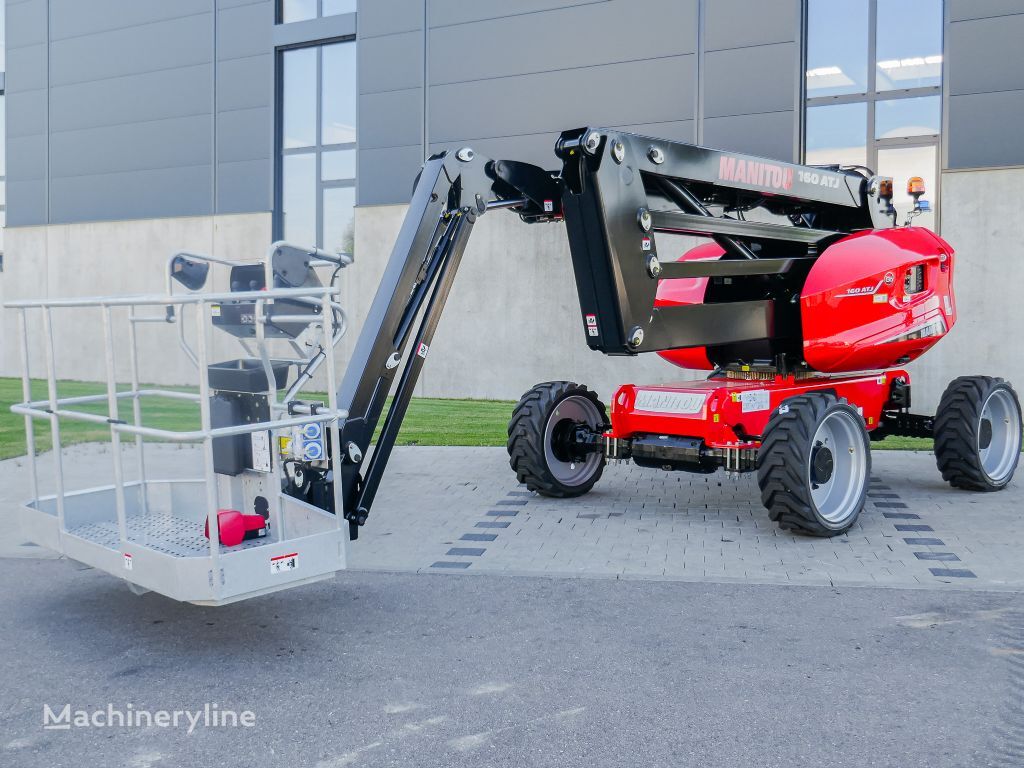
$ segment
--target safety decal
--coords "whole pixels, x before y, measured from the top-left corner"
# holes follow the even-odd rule
[[[133,570],[133,559],[131,554],[127,553],[123,553],[124,561],[124,568],[127,570]]]
[[[277,556],[270,558],[270,567],[271,573],[280,573],[297,570],[298,553],[292,553]]]
[[[417,350],[417,355],[422,358],[425,359],[429,350],[428,345],[424,343],[420,343],[420,344]]]
[[[544,212],[553,212],[553,200],[543,200],[543,206]]]
[[[770,396],[769,391],[765,389],[759,390],[751,390],[740,393],[741,411],[747,413],[765,411],[770,409]]]

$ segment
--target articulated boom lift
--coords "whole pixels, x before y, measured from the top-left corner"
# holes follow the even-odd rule
[[[985,490],[1001,489],[1013,475],[1020,447],[1020,409],[1012,389],[998,378],[968,377],[952,382],[936,418],[910,414],[910,375],[899,367],[917,358],[947,333],[957,319],[952,289],[953,248],[928,229],[896,226],[892,181],[859,168],[801,166],[614,131],[588,128],[562,133],[555,150],[564,165],[557,174],[523,163],[481,158],[467,148],[434,157],[423,168],[402,230],[338,396],[350,413],[342,428],[344,511],[354,537],[367,515],[473,224],[490,209],[509,208],[528,223],[564,221],[569,238],[585,340],[592,349],[616,356],[655,352],[684,368],[713,370],[706,380],[667,386],[622,386],[613,398],[610,418],[594,393],[573,382],[545,382],[524,395],[510,421],[508,446],[513,470],[530,489],[551,496],[580,496],[595,484],[607,459],[631,459],[640,465],[699,472],[756,471],[769,514],[784,527],[815,535],[834,535],[850,529],[864,504],[870,464],[869,440],[892,435],[938,437],[937,456],[942,475],[956,486]],[[661,233],[707,237],[709,241],[676,258],[658,244]],[[375,451],[363,467],[361,463],[394,376],[400,380]],[[914,179],[915,209],[907,219],[928,208]],[[413,352],[400,372],[397,364],[410,340]]]
[[[668,385],[622,385],[608,411],[595,393],[574,381],[547,381],[526,392],[512,414],[507,436],[511,467],[526,488],[553,497],[579,496],[593,488],[609,459],[669,470],[756,472],[763,503],[782,528],[827,537],[850,530],[864,505],[870,472],[870,442],[891,435],[933,437],[941,476],[957,488],[992,492],[1008,485],[1018,463],[1022,435],[1020,402],[1008,382],[988,376],[964,376],[950,383],[934,416],[912,414],[910,375],[903,367],[939,341],[956,322],[953,248],[930,230],[909,225],[927,207],[920,178],[909,180],[915,207],[898,227],[892,180],[858,167],[802,166],[610,130],[586,128],[562,133],[554,150],[563,167],[555,172],[521,162],[485,159],[468,148],[432,156],[421,169],[406,217],[341,383],[333,392],[333,350],[346,328],[334,281],[323,287],[314,269],[351,265],[352,257],[276,243],[264,264],[231,264],[230,292],[200,295],[211,259],[183,253],[171,261],[171,274],[194,293],[116,299],[12,303],[22,311],[42,307],[47,332],[49,399],[30,402],[26,332],[25,401],[12,409],[25,415],[34,477],[31,419],[49,419],[57,446],[61,417],[109,424],[116,455],[121,435],[134,435],[139,448],[138,482],[124,481],[120,457],[115,460],[116,519],[109,516],[110,489],[39,496],[26,505],[25,527],[39,542],[176,599],[218,604],[321,578],[344,566],[342,519],[352,540],[366,521],[474,225],[488,211],[507,208],[528,223],[565,222],[579,300],[581,333],[590,348],[612,356],[656,353],[681,368],[711,371],[705,378]],[[204,375],[198,396],[140,389],[136,370],[128,393],[116,388],[110,308],[167,305],[166,322],[177,322],[182,346]],[[55,306],[96,306],[104,313],[109,395],[97,398],[57,397],[49,313]],[[143,436],[203,442],[207,475],[188,488],[171,482],[169,498],[147,479],[141,453]],[[141,426],[138,400],[149,394],[197,399],[203,429],[177,434]],[[202,324],[212,323],[259,353],[240,360],[209,364]],[[299,393],[322,363],[327,363],[329,403],[302,401]],[[200,310],[196,353],[186,344],[180,314],[192,303]],[[272,339],[289,341],[299,360],[273,360],[268,351]],[[73,404],[107,399],[107,417],[74,411]],[[118,414],[118,400],[133,399],[132,422]],[[133,370],[136,323],[155,320],[130,314]],[[678,235],[703,240],[681,255]]]

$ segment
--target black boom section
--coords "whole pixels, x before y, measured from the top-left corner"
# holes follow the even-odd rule
[[[774,326],[774,303],[791,300],[807,272],[806,265],[832,240],[855,230],[891,226],[889,200],[878,197],[878,181],[861,170],[803,166],[599,128],[585,128],[562,133],[555,150],[563,163],[563,208],[588,346],[608,354],[632,354],[689,346],[712,345],[771,338],[787,332]],[[725,287],[706,297],[704,304],[687,307],[654,308],[659,279],[718,278]],[[718,262],[675,263],[676,254],[659,252],[657,233],[687,234],[710,238],[722,247],[725,255]]]

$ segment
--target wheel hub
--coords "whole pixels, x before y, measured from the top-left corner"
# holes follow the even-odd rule
[[[993,426],[991,420],[986,418],[983,418],[980,425],[979,434],[979,449],[982,450],[989,448],[992,442],[993,434]]]
[[[812,482],[817,485],[821,485],[829,482],[833,474],[834,468],[834,458],[830,448],[819,442],[816,446],[812,458]]]

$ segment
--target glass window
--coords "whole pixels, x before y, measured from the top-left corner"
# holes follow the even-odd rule
[[[875,130],[875,138],[882,139],[936,135],[941,131],[941,96],[937,96],[890,100],[881,100],[876,103]]]
[[[867,165],[867,103],[858,103],[809,107],[807,111],[806,130],[806,163],[813,164]]]
[[[354,143],[356,139],[356,47],[348,42],[322,46],[322,136],[321,143],[327,145],[333,144]]]
[[[929,146],[884,148],[878,150],[878,174],[886,176],[891,176],[894,180],[894,194],[893,203],[898,212],[898,224],[903,225],[907,214],[913,207],[913,200],[906,190],[907,180],[913,176],[920,176],[924,180],[926,192],[923,198],[931,202],[932,212],[921,214],[913,220],[914,225],[935,229],[935,212],[938,207],[937,160],[937,148],[934,144]]]
[[[810,0],[808,11],[808,32],[806,86],[808,97],[825,96],[866,92],[868,88],[867,75],[868,61],[868,3],[864,0]]]
[[[356,0],[322,0],[322,16],[328,16],[337,15],[345,13],[356,12]]]
[[[284,239],[297,244],[310,244],[316,242],[316,155],[312,153],[285,155],[282,164],[282,229]]]
[[[316,142],[316,114],[317,52],[315,48],[284,51],[282,59],[283,76],[282,123],[282,146],[287,149],[313,146]]]
[[[353,42],[341,42],[284,51],[280,57],[282,93],[280,151],[281,155],[280,208],[275,223],[275,236],[296,243],[352,252],[354,244],[354,217],[356,174],[356,48]]]
[[[355,191],[354,187],[335,187],[326,189],[323,193],[323,210],[324,224],[323,249],[350,253],[354,253],[354,219]]]
[[[317,0],[280,0],[280,18],[282,23],[287,23],[337,15],[356,12],[357,0],[321,0],[319,12]]]
[[[280,18],[283,23],[287,23],[312,19],[317,16],[317,0],[281,0],[280,9]]]
[[[886,91],[940,85],[942,72],[943,0],[879,0],[878,7],[876,38],[876,91]]]
[[[339,150],[337,151],[327,151],[322,154],[322,163],[321,180],[330,181],[354,179],[356,175],[356,155],[355,150]]]

